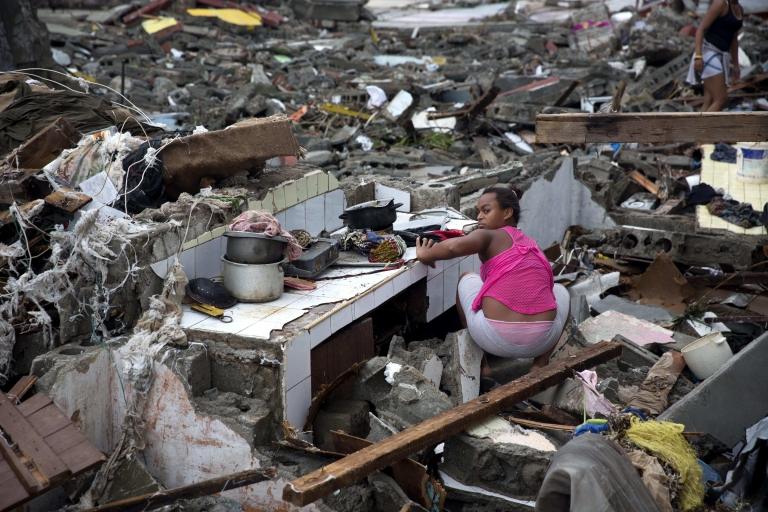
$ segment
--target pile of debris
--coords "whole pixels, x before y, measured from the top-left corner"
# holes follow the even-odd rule
[[[690,113],[704,101],[700,93],[682,82],[702,9],[687,1],[646,6],[628,2],[430,2],[430,8],[346,0],[312,0],[265,6],[219,0],[129,2],[47,1],[7,1],[0,10],[0,122],[0,438],[0,509],[46,494],[29,508],[71,505],[102,510],[172,504],[183,509],[239,509],[314,504],[317,510],[623,510],[670,510],[765,505],[766,410],[761,370],[768,355],[768,185],[755,176],[744,186],[743,157],[765,149],[765,116],[749,116],[768,109],[768,24],[748,11],[740,43],[741,80],[730,87],[732,126],[707,125],[688,138],[654,118],[654,140],[577,117],[598,112]],[[220,276],[222,235],[240,215],[269,223],[303,244],[321,239],[351,255],[335,279],[417,268],[408,234],[471,228],[478,194],[497,182],[523,189],[521,228],[547,250],[556,280],[570,290],[570,320],[547,367],[531,370],[531,361],[488,358],[489,371],[481,373],[482,353],[461,328],[450,299],[469,259],[443,269],[394,277],[390,295],[363,289],[342,297],[308,297],[331,276],[285,279],[311,324],[269,323],[261,342],[243,335],[249,315],[234,307],[189,309],[191,278]],[[338,217],[345,205],[386,202],[403,231],[372,233],[344,227]],[[340,332],[358,362],[314,381],[315,351]],[[158,434],[192,427],[204,438],[173,443]],[[195,322],[228,320],[229,330],[194,330]],[[167,462],[191,455],[201,463],[185,470]],[[369,331],[364,340],[344,329],[353,319]],[[559,120],[582,124],[571,141]],[[728,132],[755,135],[751,142],[734,141]],[[434,299],[444,306],[428,319],[425,313]],[[265,317],[286,313],[276,299]],[[39,445],[46,457],[30,457]]]

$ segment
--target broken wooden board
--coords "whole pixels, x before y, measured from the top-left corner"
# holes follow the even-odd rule
[[[620,355],[622,347],[617,343],[603,342],[582,350],[572,357],[565,360],[554,362],[505,385],[497,387],[488,393],[402,431],[379,442],[288,483],[283,490],[283,499],[295,505],[303,506],[313,502],[345,486],[353,484],[373,472],[379,470],[405,458],[411,454],[436,444],[473,426],[478,422],[539,392],[561,382],[571,375],[573,370],[581,370],[593,367]]]
[[[93,200],[87,194],[63,187],[45,197],[45,204],[70,215],[74,215],[77,211]]]
[[[561,114],[540,114],[536,116],[536,131],[537,143],[580,143],[617,142],[662,143],[684,142],[689,143],[715,143],[723,141],[768,141],[768,112],[703,112],[699,113],[677,112],[655,112],[651,113]]]
[[[105,460],[104,455],[95,448],[47,396],[38,393],[17,406],[4,394],[0,392],[0,429],[6,439],[12,440],[12,446],[0,440],[0,511],[17,506],[63,481],[84,471]]]
[[[659,195],[659,186],[637,170],[632,170],[628,175],[628,177],[641,186],[647,191],[654,195],[658,197]]]

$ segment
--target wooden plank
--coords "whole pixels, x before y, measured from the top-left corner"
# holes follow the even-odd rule
[[[92,201],[92,198],[86,194],[62,187],[44,198],[46,204],[54,208],[71,215],[73,214],[87,204]]]
[[[43,437],[39,434],[28,420],[24,417],[4,394],[0,392],[0,428],[16,443],[23,454],[33,460],[37,467],[49,481],[54,482],[69,475],[69,471],[63,462],[44,441]]]
[[[140,496],[128,498],[89,509],[83,512],[121,511],[126,512],[150,510],[176,501],[183,498],[185,499],[210,495],[264,481],[274,477],[277,473],[273,467],[264,469],[252,469],[207,480],[186,486],[147,494]]]
[[[621,344],[609,342],[603,342],[584,349],[570,358],[553,362],[505,385],[497,387],[488,393],[411,427],[388,438],[288,483],[283,490],[283,499],[295,505],[303,506],[313,502],[343,487],[358,481],[373,472],[391,465],[415,452],[436,444],[474,424],[566,379],[573,370],[587,369],[616,357],[621,353]]]
[[[50,435],[45,437],[45,441],[53,450],[58,455],[59,455],[69,449],[80,444],[86,440],[85,436],[79,431],[75,425],[70,423],[68,426]]]
[[[105,456],[85,439],[81,443],[66,450],[60,454],[60,458],[70,470],[73,475],[81,472],[105,460]]]
[[[40,436],[44,438],[62,429],[71,424],[70,420],[65,416],[62,413],[55,404],[51,403],[46,407],[26,417],[26,419]]]
[[[677,112],[672,113],[660,112],[651,113],[617,113],[595,114],[578,113],[560,114],[537,114],[536,119],[536,143],[572,143],[576,144],[606,142],[671,143],[714,143],[724,141],[768,141],[768,112],[707,112],[699,113]]]
[[[647,191],[658,197],[659,190],[659,186],[637,170],[634,170],[628,173],[628,177],[641,186]]]
[[[0,455],[0,467],[4,468],[0,473],[0,510],[5,511],[27,500],[31,497],[30,493],[27,491],[3,458]],[[0,444],[4,444],[1,440]]]
[[[16,407],[23,416],[27,417],[52,403],[52,400],[44,394],[36,394]]]
[[[0,440],[0,454],[10,467],[15,477],[8,479],[13,483],[14,481],[28,493],[37,493],[43,490],[47,486],[48,482],[46,478],[37,471],[34,474],[27,464],[27,457],[23,460],[17,455],[12,447],[6,444],[5,440]]]
[[[8,398],[15,404],[19,402],[29,391],[36,382],[37,381],[37,377],[33,375],[25,375],[19,379],[7,394]]]

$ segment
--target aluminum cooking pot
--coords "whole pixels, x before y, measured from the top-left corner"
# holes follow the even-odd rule
[[[250,264],[263,264],[279,262],[283,259],[285,249],[288,243],[286,238],[279,236],[270,236],[260,233],[233,231],[227,231],[223,234],[227,239],[226,256],[229,261],[237,263]]]
[[[395,204],[393,199],[388,200],[377,200],[361,203],[347,208],[339,218],[344,219],[347,225],[352,229],[370,229],[375,231],[385,229],[393,225],[397,217],[396,209],[403,205],[400,203]]]
[[[242,302],[268,302],[278,299],[283,294],[284,278],[284,266],[287,260],[266,264],[242,264],[229,261],[226,257],[222,257],[222,266],[223,284],[229,293]]]

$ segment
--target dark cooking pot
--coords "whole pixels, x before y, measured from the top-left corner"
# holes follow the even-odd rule
[[[362,203],[349,207],[339,217],[345,220],[348,226],[352,229],[370,229],[375,231],[385,229],[393,225],[397,217],[396,209],[403,205],[400,203],[394,204],[394,199],[388,200],[376,200]]]

